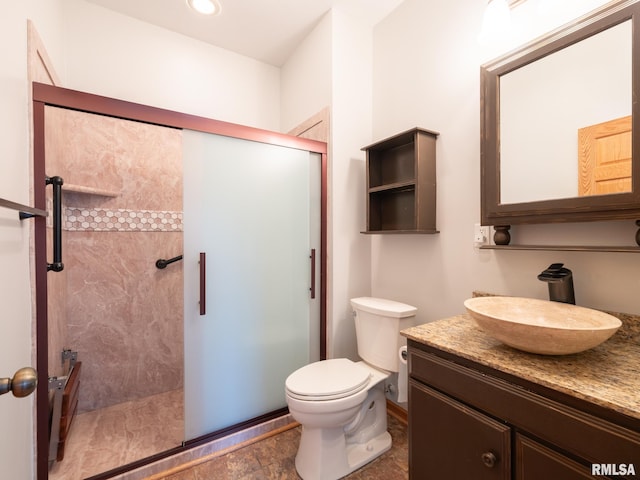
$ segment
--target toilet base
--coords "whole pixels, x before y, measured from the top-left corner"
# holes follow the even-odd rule
[[[301,438],[300,446],[295,459],[296,470],[303,480],[334,480],[344,477],[378,457],[390,449],[392,444],[391,435],[386,431],[371,439],[363,444],[346,444],[342,429],[306,429]],[[318,446],[320,441],[324,445],[321,455]]]
[[[370,462],[390,449],[392,445],[391,435],[386,431],[364,444],[349,445],[347,448],[347,453],[350,470],[345,475],[352,472]]]
[[[303,480],[336,480],[349,474],[373,460],[390,449],[392,444],[391,435],[387,432],[386,403],[382,382],[369,391],[367,398],[360,408],[359,414],[355,417],[353,425],[330,428],[309,427],[303,424],[299,448],[295,460],[296,470]]]

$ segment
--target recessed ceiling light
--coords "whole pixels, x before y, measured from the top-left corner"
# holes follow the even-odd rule
[[[187,4],[193,9],[199,13],[206,15],[216,15],[220,12],[221,8],[219,2],[216,0],[187,0]]]

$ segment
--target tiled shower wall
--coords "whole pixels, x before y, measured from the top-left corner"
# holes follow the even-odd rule
[[[171,258],[183,254],[182,229],[182,176],[181,131],[173,129],[50,107],[46,108],[46,144],[47,174],[63,176],[63,260],[66,268],[57,283],[64,283],[56,291],[66,290],[65,298],[49,298],[49,311],[61,312],[49,320],[56,338],[50,338],[51,358],[59,358],[59,347],[66,347],[78,352],[78,360],[83,362],[79,413],[183,387],[183,262],[177,262],[158,270],[154,264],[158,258]]]

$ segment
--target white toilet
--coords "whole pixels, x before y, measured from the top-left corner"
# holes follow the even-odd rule
[[[305,366],[292,373],[286,380],[286,400],[292,417],[302,425],[301,439],[295,462],[298,473],[305,480],[334,480],[345,476],[376,458],[391,447],[391,437],[387,430],[387,416],[384,380],[399,369],[399,349],[405,342],[399,334],[400,330],[411,326],[417,309],[409,305],[389,300],[367,297],[351,299],[351,304],[354,311],[358,353],[364,361],[356,362],[343,358],[320,361]]]

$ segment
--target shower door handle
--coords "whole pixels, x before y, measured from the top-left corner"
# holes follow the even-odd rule
[[[53,185],[53,263],[47,263],[47,271],[61,272],[64,268],[64,265],[62,261],[62,191],[63,179],[57,175],[52,177],[46,177],[46,185]]]
[[[206,255],[205,251],[200,253],[199,268],[200,289],[199,296],[199,313],[201,316],[206,314]]]
[[[311,299],[315,299],[316,295],[316,249],[311,249],[310,258],[311,264],[311,268],[310,297]]]

